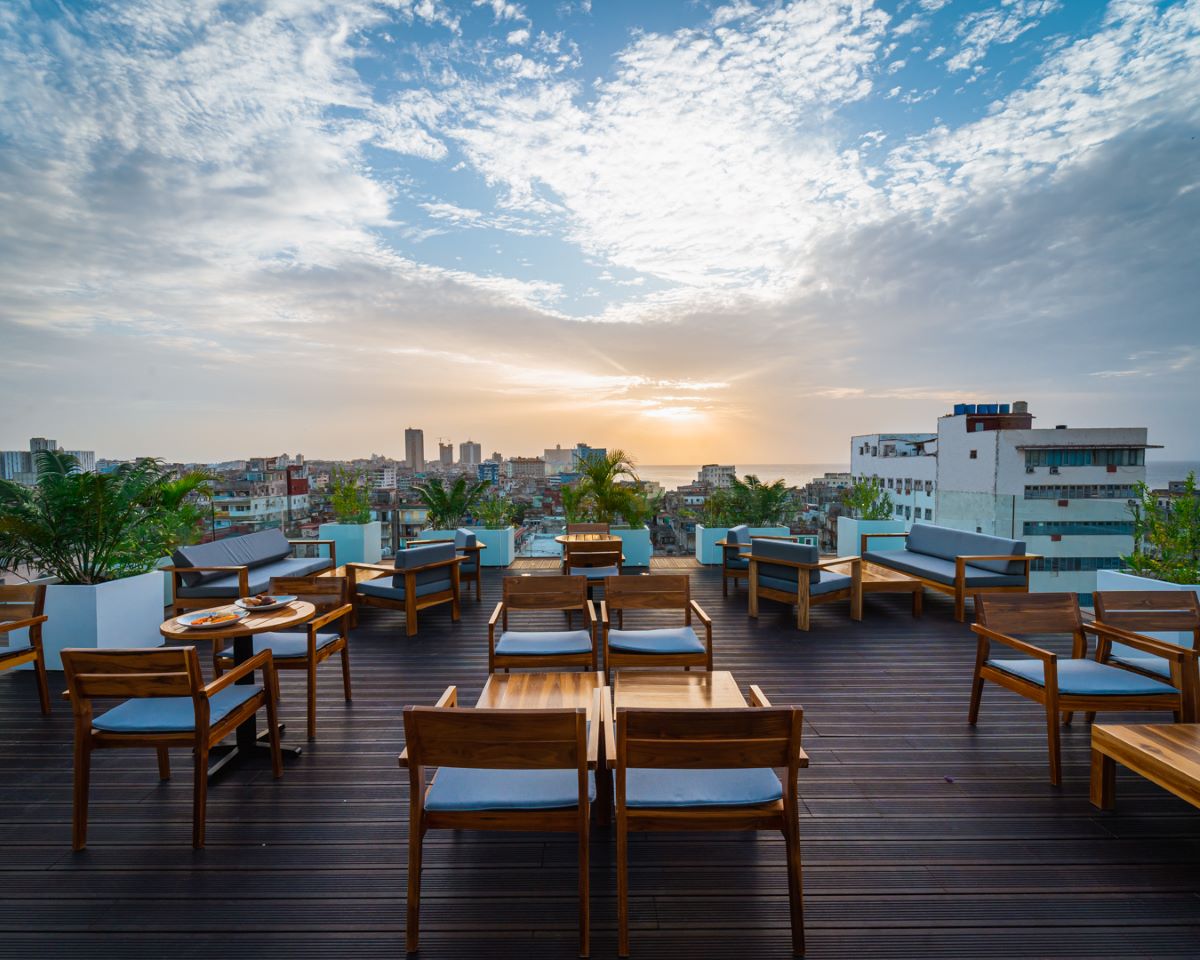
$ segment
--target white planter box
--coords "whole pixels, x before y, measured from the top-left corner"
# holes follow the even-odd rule
[[[1114,570],[1098,570],[1096,580],[1096,591],[1191,591],[1200,596],[1200,584],[1177,584]],[[1156,632],[1148,635],[1161,639],[1167,640],[1182,646],[1191,647],[1193,639],[1190,633],[1178,632]]]
[[[490,529],[479,526],[466,526],[465,528],[476,534],[477,542],[486,547],[480,554],[482,567],[507,567],[511,564],[515,555],[515,528],[511,526],[499,529]],[[423,540],[454,540],[457,529],[440,530],[431,529],[422,531],[418,539]]]
[[[45,610],[47,620],[43,627],[43,645],[47,669],[62,670],[61,649],[77,647],[112,649],[162,646],[163,642],[159,629],[165,617],[162,588],[163,572],[152,572],[95,585],[74,585],[52,584],[47,587]]]
[[[845,517],[837,517],[836,553],[840,556],[858,556],[861,549],[861,534],[902,533],[907,529],[904,520],[861,520]],[[868,550],[879,552],[900,550],[904,548],[905,541],[901,538],[880,538],[874,541],[868,540]]]
[[[625,558],[624,567],[649,567],[652,553],[652,545],[650,531],[646,525],[640,528],[622,529],[611,529],[611,533],[622,540],[622,553]]]
[[[709,565],[722,564],[722,550],[716,546],[717,542],[725,539],[730,527],[707,527],[697,523],[695,530],[695,555],[699,563]],[[773,526],[771,527],[749,527],[750,535],[772,535],[785,536],[791,532],[787,526]],[[799,542],[805,542],[806,538],[801,537]]]
[[[320,525],[318,539],[332,540],[335,544],[337,565],[341,566],[347,563],[378,563],[382,558],[382,523],[377,520],[362,524],[353,524],[331,523]]]

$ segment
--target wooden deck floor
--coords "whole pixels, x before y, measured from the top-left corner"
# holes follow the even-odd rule
[[[817,608],[809,635],[794,632],[784,607],[768,603],[759,622],[746,619],[744,595],[723,601],[715,572],[696,569],[693,590],[715,620],[716,666],[761,686],[774,702],[804,705],[812,767],[801,776],[809,957],[1200,957],[1200,813],[1146,782],[1121,772],[1115,813],[1097,813],[1087,800],[1087,729],[1079,722],[1065,736],[1065,785],[1058,791],[1047,784],[1044,730],[1038,708],[1003,691],[987,689],[979,728],[964,722],[974,643],[941,599],[930,597],[923,620],[910,619],[907,597],[868,599],[865,622],[853,625],[838,605]],[[190,796],[187,757],[176,755],[176,780],[160,785],[150,753],[119,751],[97,755],[93,772],[90,847],[78,855],[70,850],[71,722],[65,702],[48,722],[39,715],[31,675],[0,674],[0,958],[395,958],[403,955],[407,784],[395,761],[402,746],[402,705],[433,700],[448,683],[471,703],[485,680],[484,622],[498,593],[498,574],[488,573],[483,604],[467,603],[458,626],[441,610],[424,615],[419,637],[405,639],[400,614],[369,610],[352,638],[355,701],[343,704],[335,666],[323,671],[319,735],[275,782],[265,765],[234,770],[211,787],[207,850],[189,846]],[[637,836],[630,846],[634,958],[788,957],[783,845],[770,835]],[[575,955],[574,845],[567,837],[436,833],[427,838],[422,957],[568,958]],[[614,853],[608,832],[593,834],[593,957],[615,957]],[[292,674],[282,679],[289,741],[303,735],[302,685]]]

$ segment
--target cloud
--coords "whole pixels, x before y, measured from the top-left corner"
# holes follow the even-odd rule
[[[1026,32],[1036,27],[1041,20],[1060,6],[1058,0],[1001,0],[1000,5],[986,10],[969,13],[959,23],[956,31],[962,43],[959,52],[947,60],[947,68],[952,71],[965,70],[987,55],[989,48],[997,44],[1010,44]]]

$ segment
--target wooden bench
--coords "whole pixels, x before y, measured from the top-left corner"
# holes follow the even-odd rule
[[[1195,806],[1200,808],[1200,723],[1177,723],[1173,724],[1099,725],[1093,726],[1090,795],[1092,804],[1102,809],[1112,809],[1115,799],[1115,766],[1118,762]]]

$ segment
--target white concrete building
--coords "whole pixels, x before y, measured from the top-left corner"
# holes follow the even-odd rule
[[[895,519],[905,521],[907,530],[914,521],[934,522],[936,507],[935,495],[937,483],[937,433],[895,433],[862,435],[851,438],[851,474],[855,481],[864,478],[877,478],[893,502]]]
[[[708,485],[712,489],[726,489],[730,487],[733,479],[736,475],[736,467],[731,465],[705,464],[701,467],[697,477],[697,482]]]
[[[473,466],[477,466],[482,462],[481,451],[481,445],[476,442],[468,440],[459,444],[459,461],[461,466],[466,467]]]

